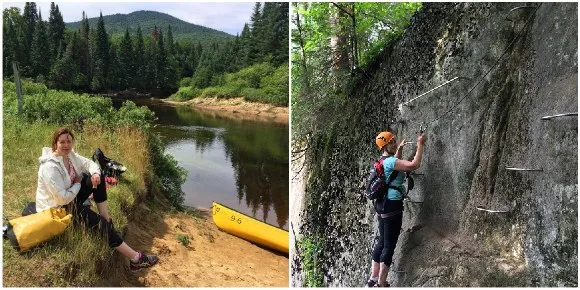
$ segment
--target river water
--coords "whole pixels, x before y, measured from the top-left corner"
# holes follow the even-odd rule
[[[274,226],[288,230],[289,190],[289,178],[288,145],[289,131],[288,125],[235,119],[217,115],[211,112],[198,110],[185,106],[174,106],[159,101],[145,100],[133,100],[139,105],[145,105],[155,113],[158,119],[154,130],[160,134],[166,147],[166,153],[171,154],[188,173],[182,188],[185,194],[184,206],[210,208],[214,201]]]

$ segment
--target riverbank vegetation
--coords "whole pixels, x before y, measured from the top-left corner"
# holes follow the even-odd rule
[[[168,197],[175,208],[180,208],[184,197],[180,187],[186,176],[173,157],[164,154],[164,149],[158,137],[150,131],[154,117],[152,112],[129,101],[118,110],[113,108],[110,99],[97,96],[81,95],[70,92],[51,90],[42,84],[23,82],[23,111],[18,115],[15,84],[4,80],[3,103],[4,121],[3,170],[3,217],[4,223],[19,216],[27,203],[34,201],[37,182],[38,160],[42,147],[50,147],[52,134],[57,127],[68,126],[75,132],[75,151],[89,158],[96,148],[100,148],[107,156],[124,164],[129,170],[120,177],[118,185],[110,186],[108,193],[108,206],[116,228],[122,233],[126,233],[129,219],[139,217],[131,217],[135,207],[145,202],[153,211],[161,193]],[[82,287],[94,285],[111,271],[111,263],[126,263],[126,259],[114,259],[116,254],[96,232],[89,231],[72,224],[62,235],[24,254],[19,254],[5,239],[3,255],[3,286],[53,287],[64,286]]]
[[[276,68],[269,63],[265,62],[250,66],[234,73],[227,73],[218,78],[209,86],[202,89],[196,86],[190,86],[185,84],[192,83],[190,78],[183,79],[181,83],[187,86],[180,87],[178,91],[168,99],[174,101],[186,101],[195,98],[212,98],[225,99],[243,97],[245,101],[273,104],[279,106],[288,106],[288,62]]]
[[[245,100],[250,101],[274,104],[280,106],[288,106],[288,92],[289,88],[288,77],[288,17],[289,3],[265,2],[262,8],[261,2],[256,2],[250,24],[245,24],[242,33],[231,46],[214,46],[209,50],[205,50],[200,60],[196,70],[191,78],[182,78],[178,92],[170,96],[170,100],[183,101],[198,97],[210,97],[225,98],[244,97]]]

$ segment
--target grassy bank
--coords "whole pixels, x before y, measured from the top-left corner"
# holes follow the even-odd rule
[[[288,64],[286,63],[278,67],[274,67],[268,63],[259,63],[243,69],[237,72],[215,77],[211,80],[211,86],[202,88],[198,86],[199,80],[188,78],[181,79],[179,91],[170,96],[168,100],[179,101],[184,101],[196,98],[214,98],[223,99],[243,97],[245,101],[264,103],[287,107],[288,105]]]
[[[50,147],[52,134],[58,126],[70,126],[75,132],[75,151],[86,157],[90,157],[96,148],[101,148],[106,155],[126,165],[128,170],[120,179],[118,185],[110,187],[108,191],[108,204],[115,226],[122,235],[127,232],[127,225],[136,205],[143,203],[154,209],[157,194],[162,193],[169,197],[174,207],[180,207],[183,196],[180,186],[184,179],[182,170],[176,166],[175,160],[163,153],[164,149],[158,138],[149,131],[154,115],[147,109],[138,107],[130,102],[117,111],[111,107],[109,99],[46,89],[43,85],[24,83],[24,113],[17,116],[14,84],[4,81],[4,131],[3,160],[4,170],[3,221],[20,216],[24,205],[35,200],[39,156],[43,147]],[[111,273],[111,263],[128,262],[124,259],[114,259],[116,254],[96,233],[74,225],[68,227],[64,234],[24,254],[19,254],[5,239],[3,255],[3,286],[41,287],[46,286],[91,286]]]

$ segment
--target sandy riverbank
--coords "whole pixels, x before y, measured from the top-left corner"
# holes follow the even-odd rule
[[[158,201],[155,209],[141,205],[135,212],[136,218],[129,224],[125,240],[130,245],[138,249],[142,249],[159,257],[160,263],[150,268],[135,272],[129,271],[125,260],[115,264],[117,268],[111,271],[115,274],[104,281],[98,286],[131,287],[145,286],[150,287],[288,287],[289,261],[286,256],[273,252],[219,230],[213,222],[210,209],[196,210],[194,215],[181,212],[166,212],[169,207]],[[189,236],[190,244],[185,246],[176,239],[177,234]]]
[[[289,123],[289,111],[288,107],[279,107],[269,104],[249,102],[246,101],[242,98],[220,99],[216,98],[195,98],[191,100],[183,102],[179,102],[166,100],[161,100],[164,102],[176,105],[187,105],[205,111],[209,111],[221,116],[244,120],[255,120],[264,121],[287,124]]]

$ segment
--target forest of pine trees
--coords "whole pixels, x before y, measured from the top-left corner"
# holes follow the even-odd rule
[[[22,14],[18,8],[6,8],[3,12],[3,46],[4,56],[3,75],[6,80],[13,77],[12,62],[17,62],[22,77],[44,83],[50,88],[87,92],[104,92],[124,90],[135,90],[141,92],[154,92],[168,94],[176,91],[180,85],[180,80],[186,79],[186,86],[191,85],[200,89],[218,85],[226,73],[234,73],[255,64],[267,63],[274,67],[288,65],[288,3],[260,2],[256,3],[250,22],[244,26],[242,33],[231,40],[211,43],[174,42],[171,26],[165,27],[157,26],[151,31],[142,31],[139,27],[136,34],[131,35],[127,27],[124,37],[113,40],[106,30],[102,13],[95,27],[89,27],[89,22],[84,12],[80,27],[76,30],[66,29],[62,15],[57,5],[52,2],[48,21],[44,21],[34,2],[27,2]]]

